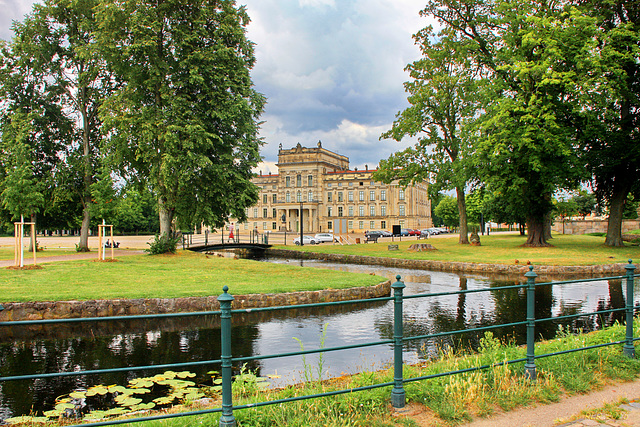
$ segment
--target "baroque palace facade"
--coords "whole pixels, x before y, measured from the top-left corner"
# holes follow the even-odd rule
[[[430,202],[428,196],[426,183],[415,184],[404,188],[396,183],[386,184],[372,180],[373,170],[350,170],[348,157],[326,150],[319,141],[316,148],[305,148],[299,144],[291,149],[283,149],[281,144],[278,154],[278,174],[259,174],[251,181],[260,188],[259,202],[247,211],[247,223],[236,225],[241,228],[262,231],[299,231],[301,222],[305,233],[332,232],[338,233],[353,232],[363,232],[367,230],[391,230],[393,225],[399,225],[403,228],[424,229],[432,226]]]

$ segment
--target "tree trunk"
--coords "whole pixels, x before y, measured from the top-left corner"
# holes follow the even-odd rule
[[[522,246],[529,247],[547,247],[551,246],[545,239],[545,219],[531,216],[527,218],[527,225],[528,237],[526,243]]]
[[[552,218],[551,212],[548,212],[544,217],[544,223],[545,221],[544,228],[544,236],[547,241],[553,238],[551,234]]]
[[[80,238],[77,250],[81,252],[89,252],[88,240],[91,217],[90,208],[92,202],[90,188],[92,181],[92,169],[90,152],[89,137],[90,130],[89,127],[89,121],[86,109],[86,104],[85,97],[86,89],[83,88],[80,94],[82,107],[81,111],[83,124],[82,140],[83,148],[83,164],[84,162],[82,195],[83,201],[83,216],[80,234]]]
[[[29,247],[28,251],[32,253],[33,253],[34,249],[34,247],[33,243],[35,239],[36,236],[32,236],[31,233],[31,226],[29,226],[29,237],[30,235],[29,243]],[[36,219],[36,215],[37,214],[33,213],[30,216],[30,222],[34,223],[35,225]],[[34,229],[35,231],[35,226]]]
[[[606,246],[620,247],[624,246],[621,232],[622,218],[624,207],[627,195],[627,191],[617,191],[615,190],[609,202],[609,208],[608,227],[605,242]]]
[[[469,244],[468,235],[468,230],[467,217],[465,196],[464,192],[464,188],[460,187],[456,187],[457,203],[459,215],[460,232],[459,235],[459,244]]]
[[[172,237],[171,229],[172,225],[173,217],[173,209],[168,208],[164,199],[161,196],[158,201],[159,212],[160,234],[161,239],[167,239]]]

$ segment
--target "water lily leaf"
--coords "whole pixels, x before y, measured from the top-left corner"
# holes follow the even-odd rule
[[[172,379],[176,377],[177,373],[173,371],[165,371],[163,374],[164,377],[168,379]]]
[[[106,387],[101,385],[97,385],[92,387],[87,390],[86,395],[89,396],[102,395],[106,395],[108,391]]]
[[[196,376],[196,374],[188,371],[181,371],[183,372],[179,372],[175,375],[179,378],[191,378]]]
[[[127,389],[125,387],[118,385],[110,385],[108,388],[108,392],[111,393],[126,393]]]
[[[143,403],[131,406],[131,411],[146,410],[153,409],[156,405],[155,403],[151,402],[147,403]]]
[[[153,382],[148,378],[136,378],[129,381],[130,384],[135,387],[151,387],[153,386]]]
[[[57,418],[61,416],[64,412],[63,410],[51,410],[49,411],[45,411],[44,414],[45,417],[53,418]]]
[[[56,404],[55,409],[58,410],[63,411],[67,409],[75,409],[75,405],[71,403],[66,402],[63,402]]]
[[[97,420],[105,418],[107,417],[106,411],[101,411],[97,410],[89,413],[85,415],[83,419],[86,420]]]
[[[216,379],[214,379],[213,382],[213,384],[222,384],[222,379],[220,378]]]
[[[128,413],[130,411],[124,408],[119,407],[117,408],[113,408],[106,411],[106,415],[110,416],[115,415],[120,415]]]
[[[137,405],[142,402],[142,399],[128,396],[126,396],[126,398],[119,402],[118,403],[123,406],[126,406],[131,407]]]
[[[147,388],[132,388],[134,389],[129,389],[129,393],[126,394],[146,394],[151,392],[151,390]]]
[[[186,400],[191,400],[191,401],[199,399],[204,397],[205,395],[199,391],[192,391],[185,395],[184,398]]]
[[[77,399],[84,399],[86,396],[86,392],[82,391],[75,391],[71,393],[68,395],[72,398]]]
[[[159,397],[155,399],[153,399],[153,402],[157,403],[158,405],[162,405],[171,404],[175,399],[174,397],[170,396],[162,396],[164,397]]]

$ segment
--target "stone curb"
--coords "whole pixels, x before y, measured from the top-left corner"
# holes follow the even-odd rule
[[[378,265],[390,267],[423,269],[428,270],[448,272],[495,274],[510,275],[522,277],[529,269],[529,265],[517,265],[495,264],[463,262],[451,262],[428,260],[417,260],[394,258],[353,255],[317,253],[293,250],[269,248],[264,252],[268,255],[300,259],[317,259],[342,263],[351,263],[367,265]],[[625,264],[621,263],[611,264],[572,266],[534,265],[534,271],[540,276],[565,276],[569,277],[582,276],[611,275],[626,275]]]
[[[219,309],[218,295],[205,297],[128,299],[72,301],[8,303],[3,303],[4,310],[0,312],[0,321],[36,320],[90,317],[120,316],[214,311]],[[276,294],[260,294],[234,295],[233,309],[245,309],[306,304],[376,298],[389,296],[391,291],[391,282],[387,281],[374,286],[339,289],[330,289],[315,291],[292,292]]]

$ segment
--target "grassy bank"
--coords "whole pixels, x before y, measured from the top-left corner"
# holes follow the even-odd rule
[[[532,382],[524,377],[522,362],[457,375],[441,377],[404,384],[409,407],[421,409],[420,424],[409,415],[397,417],[390,406],[390,387],[369,390],[328,397],[234,411],[239,427],[256,426],[372,426],[453,426],[478,418],[488,417],[499,411],[508,411],[520,407],[555,402],[562,396],[589,392],[616,381],[634,380],[640,373],[640,361],[623,356],[621,344],[536,360],[538,380]],[[265,390],[259,386],[257,377],[244,373],[236,378],[234,385],[234,406],[346,389],[393,381],[393,371],[384,370],[307,383],[276,390]],[[404,379],[487,365],[491,365],[526,356],[524,348],[496,341],[490,334],[486,334],[477,353],[454,354],[444,349],[439,358],[419,365],[404,367]],[[602,331],[576,335],[561,334],[560,338],[537,344],[535,352],[539,355],[620,340],[624,338],[624,326],[615,326]],[[217,426],[219,418],[216,414],[146,422],[149,427],[184,427],[196,425]],[[170,413],[203,409],[196,404],[189,403],[168,409]],[[220,407],[219,395],[210,390],[208,394],[216,399],[213,407]],[[317,366],[308,366],[309,375],[317,376]],[[636,337],[640,325],[636,322]]]
[[[224,285],[229,286],[231,294],[277,293],[375,285],[385,280],[380,277],[364,274],[347,273],[322,269],[305,269],[291,265],[273,264],[248,260],[223,258],[180,250],[177,255],[156,256],[144,255],[135,255],[118,258],[116,262],[82,261],[68,261],[43,264],[41,269],[23,270],[0,269],[0,282],[2,286],[0,302],[48,301],[129,298],[171,298],[220,295]]]
[[[278,248],[292,249],[313,252],[413,259],[423,259],[444,261],[507,264],[525,264],[529,262],[535,265],[589,265],[619,263],[626,263],[628,259],[640,260],[640,247],[627,245],[621,248],[604,247],[604,238],[584,235],[555,235],[550,242],[553,246],[544,248],[528,248],[522,247],[527,237],[512,234],[481,236],[481,246],[459,245],[457,236],[432,238],[427,240],[411,238],[395,239],[394,244],[398,244],[399,250],[389,252],[388,247],[392,238],[385,238],[376,243],[353,245],[334,245],[328,244],[303,246],[305,247],[278,246]],[[427,243],[433,245],[438,251],[413,252],[408,250],[409,245],[417,243]]]

